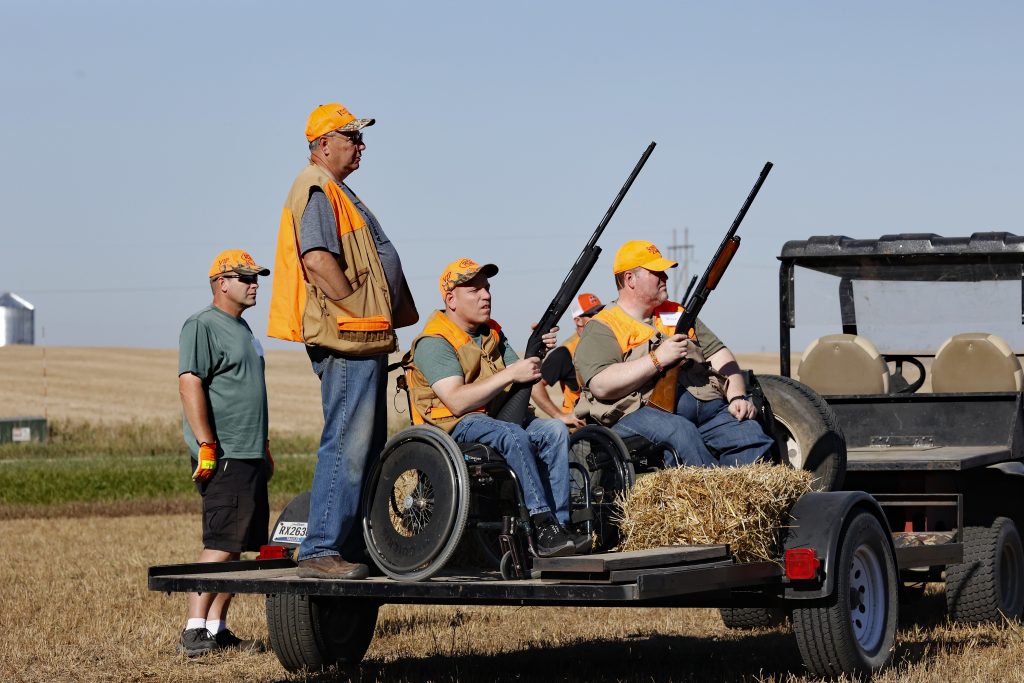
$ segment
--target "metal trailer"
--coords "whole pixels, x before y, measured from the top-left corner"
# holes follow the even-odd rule
[[[801,655],[810,673],[817,675],[869,675],[887,665],[892,657],[898,609],[898,573],[916,566],[960,562],[963,547],[953,535],[938,545],[894,543],[887,521],[888,507],[934,505],[958,509],[958,496],[920,497],[914,500],[875,498],[861,492],[811,492],[797,501],[783,539],[783,552],[777,562],[737,562],[725,545],[662,548],[653,550],[534,560],[529,579],[505,580],[495,571],[447,571],[425,581],[401,581],[379,575],[359,582],[297,578],[291,558],[150,567],[148,589],[170,592],[227,592],[265,595],[270,645],[287,670],[318,670],[327,666],[354,667],[362,659],[373,635],[378,611],[382,604],[454,604],[531,606],[655,607],[720,607],[788,613]]]
[[[926,582],[945,581],[948,614],[958,621],[1001,623],[1004,618],[1019,619],[1024,611],[1024,557],[1019,529],[1024,522],[1024,413],[1019,372],[1020,326],[1024,319],[1024,237],[1005,233],[976,233],[968,238],[947,238],[929,234],[898,234],[867,240],[825,235],[783,245],[779,278],[781,375],[791,377],[791,331],[797,326],[797,283],[811,281],[801,306],[811,310],[818,292],[827,291],[829,308],[838,301],[838,316],[828,343],[835,358],[849,339],[874,337],[889,375],[889,392],[841,389],[804,354],[801,362],[813,365],[799,379],[815,388],[835,414],[847,443],[845,489],[865,491],[880,499],[929,500],[937,496],[960,497],[963,508],[933,504],[885,507],[887,523],[912,543],[957,535],[963,540],[963,561],[923,562],[900,570],[905,598],[921,594]],[[1004,357],[995,359],[1006,368],[990,387],[982,376],[991,369],[980,364],[983,336],[975,328],[986,322],[986,308],[993,308],[991,324],[1006,336]],[[931,393],[921,391],[927,371],[934,387]],[[950,355],[959,343],[967,355]],[[953,365],[967,377],[950,374]],[[937,339],[949,336],[949,341],[939,345]]]

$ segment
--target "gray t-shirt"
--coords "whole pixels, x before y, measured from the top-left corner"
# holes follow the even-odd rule
[[[315,188],[303,213],[300,229],[300,242],[302,254],[314,249],[325,249],[333,254],[342,256],[337,224],[333,208],[323,192]],[[393,310],[398,308],[398,299],[405,278],[397,251],[386,235],[375,216],[345,184],[341,184],[342,189],[363,217],[373,237],[388,286]]]
[[[218,444],[218,457],[245,459],[263,458],[268,434],[267,396],[265,382],[263,349],[244,320],[230,315],[211,305],[188,318],[182,328],[179,341],[179,374],[192,373],[201,379],[210,409],[209,420]],[[183,419],[183,437],[194,457],[198,457],[198,444],[187,419]]]
[[[417,342],[414,355],[415,364],[430,385],[442,379],[453,376],[463,376],[463,372],[454,348],[445,339],[438,337],[425,337]],[[508,343],[504,333],[500,333],[499,346],[506,367],[520,359]],[[481,347],[485,332],[489,334],[489,328],[484,327],[480,333],[470,336],[477,345]]]

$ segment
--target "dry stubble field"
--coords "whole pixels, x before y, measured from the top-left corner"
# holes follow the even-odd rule
[[[272,654],[223,654],[191,662],[172,653],[184,614],[183,597],[149,593],[144,576],[148,565],[191,561],[200,546],[198,514],[8,520],[0,523],[0,634],[0,681],[252,681],[304,680],[286,673]],[[697,681],[721,680],[806,681],[793,638],[785,628],[748,633],[726,631],[714,610],[671,610],[385,606],[381,611],[376,635],[358,676],[359,680],[436,681],[464,680]],[[47,409],[51,417],[107,421],[169,419],[178,414],[173,351],[53,348],[47,350]],[[875,679],[881,681],[961,682],[1024,681],[1024,633],[1019,626],[970,628],[951,625],[945,619],[941,593],[930,593],[914,610],[905,610],[893,668]],[[267,353],[272,423],[278,429],[319,430],[318,388],[302,352],[271,352]],[[42,414],[41,348],[0,348],[0,415]],[[231,626],[244,635],[266,636],[262,597],[240,596],[232,609]],[[740,361],[762,372],[773,372],[772,358],[745,356]]]

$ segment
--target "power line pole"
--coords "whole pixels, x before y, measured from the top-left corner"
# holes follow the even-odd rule
[[[684,282],[688,283],[690,278],[690,260],[695,246],[689,242],[688,227],[684,227],[684,240],[682,244],[677,243],[677,232],[673,228],[673,242],[668,248],[669,258],[681,263],[681,271],[673,284],[673,301],[679,302],[679,296],[680,284]]]

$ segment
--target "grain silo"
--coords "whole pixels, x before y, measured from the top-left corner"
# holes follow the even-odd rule
[[[23,298],[10,292],[0,295],[0,346],[15,344],[34,344],[34,306]]]

